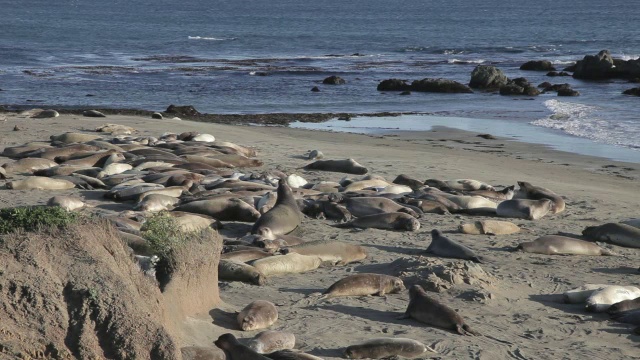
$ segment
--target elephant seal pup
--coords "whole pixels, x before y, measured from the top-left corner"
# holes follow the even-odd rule
[[[417,231],[420,227],[420,222],[414,217],[406,213],[394,212],[390,213],[384,213],[365,216],[356,219],[346,223],[337,224],[331,225],[340,228],[348,228],[352,227],[357,228],[373,228],[389,230],[388,229],[394,230]]]
[[[403,281],[399,278],[387,275],[368,273],[362,273],[348,276],[338,281],[329,287],[319,299],[327,299],[335,297],[350,296],[363,296],[374,295],[383,296],[386,294],[397,293],[405,289]]]
[[[280,178],[278,186],[276,203],[274,207],[262,215],[255,223],[251,232],[253,234],[261,234],[264,228],[268,228],[274,235],[287,234],[291,232],[299,226],[302,220],[303,216],[292,193],[291,189],[284,178]]]
[[[216,346],[224,351],[226,360],[269,360],[269,358],[262,355],[258,353],[246,346],[241,344],[232,334],[228,333],[220,336],[214,343]]]
[[[492,199],[505,200],[510,200],[514,197],[515,191],[514,192],[515,186],[512,185],[504,189],[499,191],[493,190],[478,190],[467,192],[464,194],[474,196],[481,196]]]
[[[176,207],[175,210],[206,215],[211,216],[221,221],[229,221],[252,222],[260,218],[260,213],[252,206],[237,198],[213,198],[213,199],[193,201]]]
[[[27,157],[11,162],[3,164],[2,167],[8,173],[18,174],[23,173],[27,173],[31,174],[38,170],[42,170],[57,166],[58,164],[51,160],[40,158],[31,158]]]
[[[476,332],[472,331],[459,314],[454,310],[436,300],[429,297],[423,288],[419,285],[413,285],[409,290],[410,300],[406,313],[398,319],[412,318],[429,325],[455,331],[459,334],[464,335],[478,335]]]
[[[58,206],[68,211],[71,211],[79,209],[85,206],[85,203],[80,198],[71,196],[54,196],[47,201],[47,206]]]
[[[424,186],[424,182],[410,177],[408,175],[402,174],[396,177],[393,181],[394,184],[409,186],[412,190],[416,190]]]
[[[248,305],[238,313],[237,320],[239,327],[244,331],[258,330],[259,329],[267,328],[275,323],[278,318],[278,312],[274,304],[268,301],[262,300],[256,300]]]
[[[461,224],[458,229],[461,233],[477,235],[481,234],[494,235],[503,235],[516,233],[520,231],[520,229],[517,225],[510,222],[503,221],[489,220],[483,220],[479,221],[475,221],[474,223]]]
[[[585,228],[582,233],[586,237],[591,240],[608,242],[619,246],[635,248],[640,248],[640,229],[629,225],[616,223],[607,223],[600,226],[593,226]]]
[[[177,198],[165,195],[159,194],[152,194],[145,197],[139,202],[138,202],[134,208],[135,210],[153,212],[157,212],[171,209],[179,200]]]
[[[543,187],[535,186],[527,182],[521,181],[516,182],[520,187],[518,191],[519,194],[523,194],[529,199],[540,200],[544,199],[548,199],[552,201],[553,205],[551,211],[554,214],[559,213],[565,210],[565,203],[564,199],[552,191]]]
[[[221,257],[218,267],[218,272],[219,280],[224,281],[237,281],[249,283],[255,285],[263,285],[267,282],[265,276],[252,266],[239,261],[227,259]]]
[[[269,359],[274,360],[324,360],[324,359],[308,354],[302,352],[291,350],[283,350],[275,352],[266,355]]]
[[[614,304],[607,310],[608,313],[613,315],[633,310],[640,309],[640,297],[636,297],[638,298],[628,300],[624,300]]]
[[[304,167],[305,170],[315,170],[337,172],[360,175],[365,175],[368,171],[368,169],[358,163],[353,159],[348,159],[344,160],[318,160]]]
[[[563,300],[565,303],[574,304],[583,303],[596,291],[604,288],[610,286],[606,284],[586,284],[575,289],[570,290],[563,293]]]
[[[589,296],[586,301],[586,310],[592,312],[604,312],[612,305],[621,301],[634,299],[640,296],[640,289],[634,286],[622,286],[612,285],[596,291]]]
[[[443,236],[439,230],[435,229],[431,231],[432,241],[426,251],[437,256],[449,258],[455,258],[467,260],[470,260],[477,263],[482,263],[481,259],[470,249],[463,245],[457,243]]]
[[[293,349],[295,346],[295,334],[283,331],[267,330],[256,335],[247,342],[247,346],[258,353],[263,354],[271,353],[276,351]]]
[[[296,253],[309,256],[317,256],[324,262],[329,262],[338,265],[345,265],[349,263],[364,260],[367,256],[367,252],[362,246],[358,245],[350,244],[334,240],[318,240],[316,241],[306,242],[302,244],[287,247],[280,250],[282,254]]]
[[[469,179],[456,179],[452,180],[444,180],[443,183],[449,188],[453,190],[462,191],[466,191],[489,190],[496,190],[493,186],[477,180]]]
[[[428,351],[435,352],[434,350],[420,342],[412,339],[404,338],[374,338],[355,345],[348,346],[344,352],[344,356],[349,359],[381,359],[399,356],[403,358],[415,358],[422,355]]]
[[[293,235],[285,234],[281,234],[277,235],[273,233],[273,231],[269,228],[263,228],[260,232],[259,236],[265,239],[270,240],[275,240],[280,239],[285,241],[289,246],[301,244],[305,242],[302,238]]]
[[[237,261],[243,263],[271,256],[274,254],[258,249],[254,250],[243,250],[226,253],[221,255],[221,259]]]
[[[568,237],[555,235],[546,235],[548,236],[543,236],[531,242],[525,242],[518,245],[517,248],[526,252],[549,255],[584,255],[599,256],[601,255],[614,256],[618,255],[601,247],[594,243]]]
[[[253,261],[251,265],[255,267],[260,272],[266,276],[275,276],[279,275],[300,273],[317,269],[322,264],[322,260],[317,256],[310,256],[293,253],[289,253],[285,255],[278,255]]]
[[[16,190],[66,190],[74,188],[75,184],[69,181],[60,179],[56,179],[45,177],[32,176],[27,178],[23,180],[19,180],[6,183],[6,188]]]
[[[421,216],[414,210],[399,204],[390,199],[379,197],[356,197],[354,198],[346,198],[343,202],[347,210],[354,216],[359,217],[383,213],[400,212],[406,213],[416,218]]]
[[[506,200],[497,205],[496,214],[501,217],[520,218],[531,220],[536,220],[541,218],[551,211],[554,203],[548,199],[537,200],[521,199],[514,199],[510,200]]]
[[[60,142],[67,144],[74,143],[83,143],[102,138],[101,136],[88,134],[68,132],[60,135],[51,135],[49,140]]]

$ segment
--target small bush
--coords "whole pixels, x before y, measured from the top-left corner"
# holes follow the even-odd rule
[[[65,227],[77,221],[80,216],[76,213],[70,212],[59,207],[41,206],[27,206],[23,207],[17,207],[0,209],[0,234],[6,234],[14,231],[18,229],[23,229],[27,231],[33,231],[41,227]]]
[[[171,251],[186,241],[190,233],[181,231],[175,219],[165,212],[161,212],[146,220],[141,229],[142,235],[148,242],[152,252],[162,258],[170,257]]]

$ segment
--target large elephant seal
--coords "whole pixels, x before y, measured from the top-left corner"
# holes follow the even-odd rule
[[[509,186],[500,191],[492,190],[477,190],[464,193],[473,196],[481,196],[492,199],[505,200],[510,200],[514,197],[515,193],[515,186]]]
[[[379,197],[355,197],[353,198],[344,198],[343,203],[348,211],[355,217],[359,217],[383,213],[400,212],[406,213],[414,217],[418,218],[421,216],[415,211],[405,206],[399,204],[390,199]]]
[[[633,218],[635,219],[631,219],[620,222],[623,224],[629,225],[638,228],[640,228],[640,218]]]
[[[584,229],[582,234],[589,239],[596,241],[603,241],[625,247],[640,248],[640,229],[629,225],[617,223],[608,223],[598,226],[591,226]]]
[[[283,331],[267,330],[256,335],[247,342],[247,346],[258,353],[265,354],[283,350],[292,349],[295,347],[295,334]]]
[[[266,355],[269,359],[274,360],[324,360],[324,359],[312,355],[297,351],[291,350],[283,350],[275,352]]]
[[[214,199],[196,201],[190,202],[176,207],[175,210],[180,211],[202,214],[210,216],[222,221],[229,221],[252,222],[260,218],[260,213],[252,206],[237,198],[212,198]]]
[[[418,285],[414,285],[409,289],[410,301],[405,314],[399,319],[412,318],[429,325],[454,331],[462,335],[477,335],[464,321],[462,317],[456,311],[434,299],[429,297],[424,289]]]
[[[266,328],[274,324],[278,318],[278,312],[274,304],[268,301],[262,300],[256,300],[248,305],[238,313],[237,320],[239,327],[244,331],[256,330]]]
[[[31,174],[38,170],[46,169],[57,166],[58,164],[51,160],[40,158],[31,158],[27,157],[11,162],[3,164],[2,167],[8,173],[18,174],[21,173],[27,173]]]
[[[291,190],[285,179],[280,179],[277,194],[277,199],[274,207],[262,215],[255,223],[252,229],[251,233],[261,235],[264,229],[268,228],[274,235],[287,234],[291,232],[299,226],[302,220],[303,216],[299,208]]]
[[[409,186],[411,189],[416,190],[424,186],[424,182],[416,179],[404,174],[399,174],[393,181],[394,184]]]
[[[503,221],[489,220],[483,220],[479,221],[475,221],[474,223],[461,224],[458,228],[460,232],[467,234],[480,235],[478,234],[497,235],[503,235],[516,233],[520,231],[520,229],[517,225],[510,222]]]
[[[281,253],[285,254],[292,253],[296,253],[309,256],[317,256],[324,262],[329,262],[338,265],[345,265],[349,263],[364,260],[367,256],[367,252],[362,246],[333,240],[318,240],[316,241],[307,242],[297,245],[291,246],[281,249]]]
[[[531,242],[520,243],[517,248],[529,253],[533,253],[549,255],[588,255],[597,256],[604,255],[615,256],[616,254],[608,250],[601,247],[594,243],[577,239],[556,235],[546,235],[548,236],[543,236]]]
[[[634,299],[640,296],[640,289],[634,286],[622,286],[612,285],[593,292],[586,301],[586,310],[593,312],[602,312],[607,311],[610,306],[621,301]]]
[[[358,163],[353,159],[348,159],[344,160],[318,160],[304,167],[305,170],[315,170],[337,172],[360,175],[365,175],[368,171],[368,169]]]
[[[85,203],[80,198],[71,196],[54,196],[47,201],[47,206],[58,206],[68,211],[76,210],[84,207]]]
[[[493,186],[477,180],[471,179],[455,179],[453,180],[443,180],[444,184],[450,189],[460,191],[467,191],[488,190],[495,190]]]
[[[274,255],[261,249],[255,249],[253,250],[245,250],[237,251],[226,253],[221,255],[221,259],[227,260],[231,260],[243,263],[271,256]]]
[[[634,299],[626,300],[621,301],[612,305],[608,308],[607,312],[610,314],[618,314],[629,311],[633,310],[640,309],[640,296]]]
[[[340,228],[374,228],[378,229],[408,231],[417,231],[420,227],[420,222],[414,217],[406,213],[395,212],[391,213],[383,213],[365,216],[358,218],[346,223],[331,225]]]
[[[463,245],[457,243],[443,236],[439,230],[435,229],[431,231],[432,241],[426,251],[437,256],[449,258],[455,258],[474,261],[474,262],[481,263],[481,259],[470,249]]]
[[[266,276],[274,276],[288,274],[300,273],[317,269],[322,264],[322,260],[317,256],[310,256],[298,254],[293,252],[285,255],[278,255],[253,261],[251,265]]]
[[[241,344],[232,334],[228,333],[220,336],[214,343],[216,346],[224,351],[226,360],[269,360],[269,358],[262,355],[253,350],[246,346]]]
[[[168,210],[172,209],[176,203],[178,203],[179,199],[170,196],[159,194],[150,194],[152,195],[145,196],[142,200],[138,202],[134,208],[135,210],[152,212],[156,212]]]
[[[548,199],[552,201],[553,205],[551,211],[554,214],[559,213],[565,210],[565,203],[564,199],[552,191],[543,187],[535,186],[527,182],[522,181],[518,181],[519,188],[518,192],[525,195],[529,199],[539,200],[544,199]]]
[[[350,296],[363,296],[374,295],[383,296],[386,294],[397,293],[405,289],[402,279],[388,275],[367,273],[362,273],[348,276],[338,281],[329,287],[319,299],[326,299],[335,297]]]
[[[382,359],[394,357],[410,358],[415,358],[422,355],[428,351],[435,352],[434,350],[420,342],[412,339],[404,338],[374,338],[346,348],[344,354],[347,359]]]
[[[45,177],[32,176],[23,180],[19,180],[6,183],[6,188],[16,190],[66,190],[74,188],[75,184],[69,181],[60,179],[56,179]]]
[[[574,304],[584,303],[595,291],[602,289],[606,287],[611,286],[606,284],[586,284],[575,289],[569,290],[563,293],[563,299],[565,303]]]
[[[615,320],[619,322],[635,325],[640,325],[640,310],[631,310],[633,311],[629,311],[617,314],[613,314],[612,317]],[[633,333],[640,334],[640,328],[636,328]]]
[[[263,285],[266,283],[266,279],[264,275],[254,267],[239,261],[221,258],[218,265],[219,280],[224,281],[237,281],[249,283],[255,285]]]
[[[497,205],[496,214],[501,217],[520,218],[530,220],[537,220],[549,213],[553,206],[553,202],[548,199],[537,200],[521,199],[514,199],[510,200],[506,200]]]

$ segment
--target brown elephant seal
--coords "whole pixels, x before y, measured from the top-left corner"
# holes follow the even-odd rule
[[[227,333],[220,336],[214,343],[216,346],[224,351],[226,360],[269,360],[269,358],[262,355],[256,352],[250,348],[242,344],[231,334]]]
[[[6,179],[7,175],[7,174],[6,170],[2,167],[0,167],[0,179]]]
[[[244,331],[258,330],[259,329],[267,328],[275,323],[278,318],[278,312],[275,305],[269,301],[261,300],[256,300],[249,304],[237,314],[237,321],[240,328]]]
[[[322,260],[317,256],[310,256],[293,253],[289,253],[285,255],[278,255],[264,258],[253,261],[251,265],[266,276],[275,276],[289,274],[301,273],[317,269],[322,264]]]
[[[275,360],[324,360],[324,359],[302,352],[295,350],[282,350],[275,352],[265,355],[270,359]]]
[[[633,310],[640,309],[640,297],[636,297],[638,298],[628,300],[624,300],[616,303],[612,305],[607,310],[608,313],[613,315],[622,313]]]
[[[321,151],[317,150],[311,150],[304,156],[309,160],[322,159],[324,158],[324,154]]]
[[[406,198],[404,197],[397,200],[399,202],[411,206],[418,208],[423,213],[448,214],[449,214],[449,208],[437,201],[422,199],[418,199]]]
[[[524,194],[528,199],[532,199],[536,200],[547,199],[551,200],[554,203],[550,212],[554,214],[559,213],[565,210],[565,203],[564,199],[552,191],[548,189],[539,186],[535,186],[527,182],[521,181],[516,182],[520,187],[518,191],[520,194]]]
[[[390,199],[379,197],[355,197],[353,198],[345,198],[343,203],[348,211],[355,217],[359,217],[383,213],[401,212],[406,213],[416,218],[421,216],[414,210],[399,204]]]
[[[493,235],[501,235],[517,233],[521,230],[517,225],[510,222],[503,221],[489,220],[483,220],[479,221],[475,221],[474,223],[461,224],[458,229],[461,233],[476,235],[482,234]]]
[[[239,199],[233,198],[214,198],[207,200],[202,200],[190,202],[176,207],[175,210],[200,214],[211,216],[221,221],[229,221],[252,222],[260,218],[260,213],[252,206]]]
[[[246,157],[242,155],[234,154],[222,154],[220,155],[216,155],[210,156],[210,158],[219,160],[232,165],[236,167],[242,168],[249,167],[259,167],[263,165],[263,162],[257,159],[253,159]]]
[[[457,243],[443,236],[439,230],[435,229],[431,231],[432,241],[428,248],[426,249],[426,253],[430,253],[440,257],[464,259],[465,260],[470,260],[477,263],[482,263],[481,259],[470,249],[463,245]]]
[[[27,157],[11,162],[3,164],[2,167],[8,173],[18,174],[21,173],[27,173],[31,174],[38,170],[46,169],[57,166],[58,164],[51,160],[40,158],[31,158]]]
[[[256,335],[246,343],[248,347],[260,354],[265,354],[283,350],[289,350],[295,348],[295,334],[283,331],[267,330]]]
[[[640,248],[640,229],[629,225],[617,223],[607,223],[599,226],[593,226],[587,227],[583,230],[582,234],[589,239],[597,241],[603,241],[625,247]]]
[[[218,265],[218,272],[219,280],[224,281],[237,281],[249,283],[255,285],[263,285],[267,282],[265,276],[259,271],[252,266],[239,261],[221,258]]]
[[[436,351],[420,342],[412,339],[404,338],[374,338],[346,348],[344,352],[344,356],[349,359],[384,359],[398,356],[411,359],[422,355],[428,351],[433,352]]]
[[[367,256],[367,252],[362,246],[358,245],[350,244],[334,240],[319,240],[302,243],[302,244],[287,247],[280,250],[283,254],[295,253],[310,256],[317,256],[324,262],[329,262],[338,265],[345,265],[349,263],[364,260]]]
[[[84,207],[85,203],[80,198],[71,196],[54,196],[47,201],[47,206],[58,206],[68,211],[76,210]]]
[[[601,247],[594,243],[564,236],[554,235],[546,235],[548,236],[543,236],[531,242],[526,242],[519,244],[517,248],[529,253],[533,253],[549,255],[587,255],[598,256],[603,255],[614,256],[618,255]]]
[[[620,222],[623,224],[629,225],[638,228],[640,228],[640,218],[635,218],[627,220]]]
[[[78,133],[69,132],[59,135],[51,135],[49,140],[65,143],[67,144],[72,143],[84,143],[101,138],[101,136],[97,135]],[[89,144],[92,145],[94,144]]]
[[[16,190],[66,190],[74,188],[75,184],[69,181],[60,179],[56,179],[45,177],[32,176],[23,180],[19,180],[6,183],[6,188]]]
[[[368,171],[368,169],[358,163],[353,159],[348,159],[344,160],[318,160],[304,167],[305,170],[315,170],[337,172],[360,175],[365,175]]]
[[[464,335],[478,335],[476,332],[472,331],[457,312],[446,305],[428,296],[425,290],[420,285],[414,285],[409,289],[410,301],[405,314],[399,319],[411,318],[432,326],[455,331],[459,334]]]
[[[299,226],[302,220],[303,216],[294,197],[291,189],[284,178],[280,178],[277,193],[277,199],[274,207],[262,215],[255,223],[251,231],[252,234],[257,234],[261,235],[265,228],[268,228],[274,235],[287,234],[291,232]]]
[[[404,185],[409,187],[414,190],[418,189],[424,186],[424,182],[410,177],[408,175],[402,174],[396,177],[393,181],[394,184]]]
[[[370,228],[398,230],[403,231],[417,231],[420,227],[420,222],[414,217],[406,213],[395,212],[391,213],[384,213],[365,216],[358,218],[346,223],[331,225],[340,228],[348,228],[352,227],[357,228]]]
[[[514,197],[515,193],[515,186],[509,186],[500,191],[494,190],[479,190],[467,192],[465,194],[473,196],[481,196],[492,199],[506,200],[510,200]]]
[[[227,260],[231,260],[243,263],[272,256],[274,255],[261,249],[255,249],[253,250],[243,250],[231,252],[226,253],[221,255],[221,259]]]
[[[631,300],[640,297],[640,289],[634,286],[623,286],[613,285],[594,291],[586,300],[586,305],[585,309],[590,312],[602,312],[607,311],[610,306],[619,302],[626,300]]]
[[[338,281],[329,287],[319,299],[326,299],[335,297],[350,296],[363,296],[374,295],[383,296],[386,294],[397,293],[405,289],[402,279],[388,275],[367,273],[362,273],[348,276]]]
[[[554,203],[548,199],[535,200],[523,199],[514,199],[510,200],[506,200],[497,205],[496,214],[501,217],[520,218],[530,220],[536,220],[541,218],[551,211]]]
[[[171,209],[178,203],[179,199],[170,196],[159,194],[152,194],[145,197],[135,205],[134,210],[156,212],[163,211]]]

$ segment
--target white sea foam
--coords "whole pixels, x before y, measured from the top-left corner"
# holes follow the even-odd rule
[[[570,102],[562,102],[554,99],[545,101],[545,105],[553,114],[546,118],[535,120],[530,124],[538,126],[559,130],[571,135],[590,139],[597,142],[617,145],[634,148],[640,148],[640,134],[636,126],[632,124],[612,119],[605,119],[598,115],[599,107]]]
[[[448,59],[447,62],[451,64],[481,64],[486,62],[486,60],[482,59],[471,59],[467,60],[459,59],[452,58],[454,59]]]
[[[618,57],[621,59],[625,61],[631,60],[635,60],[640,58],[640,55],[632,55],[622,54]],[[615,55],[614,57],[616,57]]]
[[[188,39],[191,40],[203,40],[214,41],[218,41],[235,40],[235,38],[219,38],[211,37],[193,36],[188,36]]]

